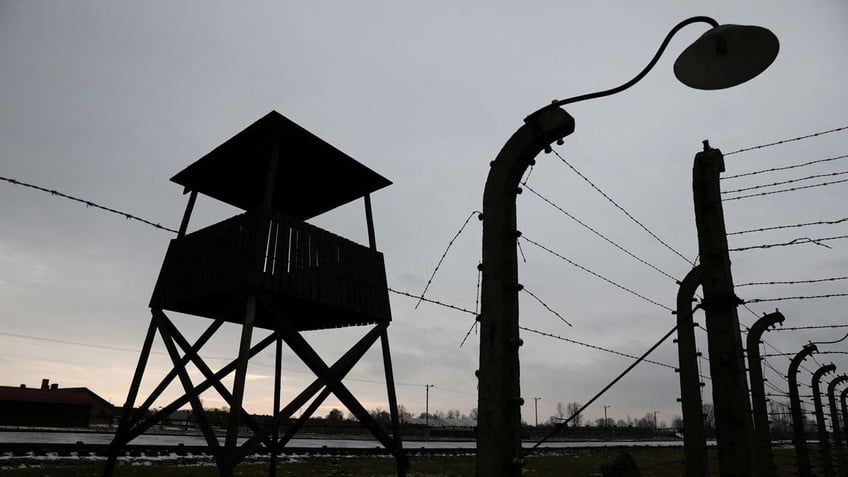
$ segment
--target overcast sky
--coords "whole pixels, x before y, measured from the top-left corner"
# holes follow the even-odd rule
[[[44,2],[0,1],[0,175],[54,189],[176,228],[187,200],[170,177],[272,109],[283,114],[395,183],[373,195],[378,248],[385,253],[389,286],[419,294],[448,243],[472,211],[480,209],[488,165],[525,116],[551,100],[618,86],[642,69],[672,26],[689,16],[710,15],[722,23],[755,24],[770,28],[781,40],[780,54],[770,69],[750,82],[725,91],[695,91],[677,82],[671,72],[675,56],[707,29],[701,24],[684,28],[650,76],[624,94],[569,106],[577,126],[558,153],[663,240],[692,260],[698,255],[691,192],[691,162],[705,138],[725,152],[848,125],[848,54],[848,4],[840,0],[812,2],[772,1],[690,3],[670,1],[621,2],[343,2]],[[4,181],[0,187],[0,384],[37,386],[43,377],[65,386],[85,386],[116,404],[123,403],[149,319],[148,303],[171,233]],[[675,324],[673,315],[524,242],[520,282],[574,325],[570,328],[525,293],[520,297],[523,326],[632,355],[640,355]],[[469,315],[392,294],[393,323],[389,329],[399,401],[415,414],[425,411],[425,384],[431,384],[430,409],[468,413],[476,404],[477,335],[459,347],[474,318]],[[628,358],[523,332],[522,369],[523,418],[532,423],[536,396],[540,421],[553,414],[557,402],[584,402],[632,362]],[[519,196],[519,225],[525,236],[660,304],[673,308],[678,287],[672,280],[614,248],[529,192]],[[691,266],[640,229],[553,155],[540,156],[528,183],[533,189],[644,260],[680,279]],[[805,280],[848,275],[848,241],[838,241],[733,253],[734,282]],[[845,218],[848,184],[725,202],[728,231]],[[677,375],[670,368],[643,363],[586,412],[591,420],[604,415],[623,420],[658,410],[660,422],[679,414]],[[473,219],[452,247],[426,296],[474,310],[481,233],[479,221]],[[848,130],[726,157],[726,176],[848,154]],[[755,315],[781,308],[788,327],[845,324],[846,297],[749,305]],[[388,407],[377,348],[351,372],[347,383],[368,409]],[[251,364],[246,404],[251,412],[271,413],[273,358],[263,353]],[[846,234],[846,224],[730,236],[731,248]],[[364,244],[367,240],[362,203],[358,201],[314,220],[315,224]],[[725,190],[848,170],[845,159],[722,182]],[[846,293],[845,280],[809,285],[743,287],[736,291],[744,299]],[[841,329],[769,332],[766,341],[781,352],[796,352],[808,341],[837,340],[848,331]],[[307,337],[329,362],[344,352],[365,329],[309,333]],[[238,329],[229,325],[202,353],[217,367],[236,352]],[[295,395],[312,377],[291,351],[285,353],[284,397]],[[239,212],[201,196],[191,230]],[[159,340],[143,386],[148,392],[169,368]],[[187,336],[200,334],[208,320],[170,314]],[[650,358],[676,366],[676,346],[669,340]],[[848,357],[836,354],[815,358],[847,372]],[[768,361],[785,374],[789,358],[772,356]],[[786,392],[786,381],[768,370],[768,381]],[[750,326],[757,317],[740,307],[740,322]],[[224,406],[224,400],[206,393],[206,406]],[[820,350],[847,351],[846,341]],[[699,331],[700,348],[706,353],[706,335]],[[339,404],[330,399],[320,414]]]

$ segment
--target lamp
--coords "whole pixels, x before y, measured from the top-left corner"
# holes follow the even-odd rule
[[[735,86],[754,78],[768,68],[777,56],[779,49],[779,41],[771,31],[762,27],[730,24],[722,25],[710,17],[696,16],[683,21],[672,28],[647,66],[631,80],[615,88],[554,101],[530,115],[525,121],[544,111],[564,105],[611,95],[625,90],[637,83],[655,66],[674,35],[685,26],[695,23],[706,23],[713,26],[680,54],[674,65],[675,76],[684,84],[696,89],[709,90],[723,89]]]

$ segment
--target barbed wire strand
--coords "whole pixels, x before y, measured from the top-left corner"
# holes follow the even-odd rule
[[[771,195],[783,193],[799,191],[813,188],[829,186],[848,182],[848,179],[842,179],[840,180],[832,181],[802,186],[795,187],[773,191],[770,191],[733,197],[724,198],[720,199],[724,202],[749,198],[761,197]]]
[[[727,180],[745,177],[767,173],[788,170],[812,165],[827,162],[848,158],[848,154],[822,159],[810,161],[803,163],[760,170],[720,177],[720,180]]]
[[[813,244],[825,247],[826,248],[832,248],[827,245],[824,245],[822,242],[845,239],[848,238],[847,234],[838,236],[815,238],[804,237],[791,240],[792,241],[759,245],[731,248],[728,249],[729,252],[735,252],[759,249],[764,249],[809,244]]]
[[[125,219],[137,221],[158,229],[178,234],[177,230],[166,227],[159,224],[122,211],[101,205],[94,202],[69,195],[59,191],[20,181],[10,178],[0,176],[0,180],[7,182],[14,185],[18,185],[40,191],[49,193],[54,196],[78,202],[90,207],[96,208],[102,210],[118,215],[123,216]]]
[[[478,320],[477,322],[476,318],[474,322],[466,333],[464,337],[459,346],[461,349],[467,340],[471,334],[471,332],[477,327],[478,323]]]
[[[619,356],[635,360],[640,358],[637,356],[610,349],[595,345],[590,344],[567,338],[558,335],[522,326],[518,326],[521,330],[573,344]],[[644,362],[671,369],[676,369],[676,367],[665,363],[644,359],[643,360]]]
[[[794,296],[774,298],[754,299],[746,300],[746,303],[756,303],[771,302],[793,300],[802,300],[819,299],[840,297],[844,297],[848,296],[848,293],[834,293],[832,294],[817,295],[805,296]]]
[[[561,314],[554,310],[543,301],[539,297],[529,290],[525,286],[521,289],[532,297],[546,309],[553,314],[559,318],[559,319],[570,327],[574,326],[561,315]]]
[[[674,326],[671,330],[662,337],[652,346],[621,373],[608,384],[598,392],[568,418],[556,424],[552,430],[548,434],[538,441],[522,455],[525,457],[531,454],[545,442],[552,437],[562,429],[567,426],[567,423],[586,409],[632,370],[657,348],[670,336],[676,331],[677,326]]]
[[[461,234],[471,219],[476,215],[479,217],[482,214],[476,210],[471,213],[457,232],[449,242],[445,250],[434,269],[426,284],[424,289],[421,294],[418,301],[413,309],[417,309],[424,298],[427,291],[450,249],[456,240]]]
[[[842,171],[836,172],[812,175],[804,177],[764,184],[723,191],[721,193],[722,195],[726,194],[730,194],[755,190],[800,182],[802,181],[815,179],[825,177],[833,177],[848,174],[848,171]]]
[[[848,276],[841,276],[839,277],[833,277],[817,279],[786,281],[755,282],[751,282],[739,284],[736,284],[735,287],[757,286],[764,285],[790,285],[803,284],[827,282],[839,281],[848,279]]]
[[[726,234],[727,236],[751,233],[786,229],[820,225],[833,225],[843,223],[848,221],[848,217],[830,221],[823,221],[811,222],[796,224],[773,226],[751,229],[728,233]]]
[[[778,141],[740,149],[724,154],[724,156],[728,156],[740,153],[769,147],[812,138],[848,129],[847,125],[842,127],[836,128],[805,135]]]
[[[543,245],[530,239],[523,234],[520,238],[538,247],[576,267],[604,281],[643,300],[656,306],[671,312],[675,311],[667,306],[650,299],[610,279],[591,270],[586,267],[571,260]]]
[[[586,182],[612,204],[652,237],[666,248],[684,260],[694,267],[694,263],[664,241],[649,229],[598,187],[590,180],[560,155],[558,151],[554,149],[553,152],[560,160],[582,179]]]
[[[814,325],[810,326],[790,327],[785,327],[777,328],[773,330],[778,332],[787,331],[812,330],[815,329],[826,329],[830,328],[833,329],[844,328],[848,328],[848,324],[832,324],[830,325]]]
[[[771,388],[779,393],[780,393],[785,396],[788,396],[788,392],[784,391],[771,383],[768,381],[764,381],[765,384]]]
[[[451,309],[476,316],[477,314],[472,310],[449,304],[445,303],[435,300],[421,297],[407,292],[396,290],[392,288],[388,288],[388,291],[396,294],[416,299],[420,299],[422,301]]]
[[[482,261],[480,261],[478,265],[477,282],[475,304],[475,320],[464,337],[459,346],[461,349],[469,337],[472,331],[476,331],[478,329],[479,319],[479,313],[480,293],[481,287]]]
[[[585,223],[575,216],[562,208],[524,183],[524,187],[532,193],[571,219],[608,243],[643,264],[649,267],[672,280],[677,281],[675,277],[654,265],[639,257],[593,228]]]

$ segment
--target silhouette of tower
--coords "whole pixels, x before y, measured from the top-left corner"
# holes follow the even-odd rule
[[[181,407],[190,405],[222,476],[232,475],[235,465],[262,445],[271,457],[270,475],[274,475],[278,453],[331,393],[396,457],[399,476],[409,467],[402,446],[387,331],[391,318],[383,255],[376,249],[370,194],[392,183],[286,118],[274,110],[171,178],[190,196],[177,238],[170,242],[150,303],[152,317],[116,434],[111,445],[103,475],[111,475],[118,454],[124,446]],[[381,342],[392,427],[391,435],[375,420],[341,380],[377,341]],[[249,359],[274,344],[276,360],[273,420],[260,423],[243,410],[245,383]],[[360,198],[364,200],[369,246],[363,246],[309,224],[304,221]],[[301,332],[366,325],[370,329],[334,363],[325,363]],[[242,327],[237,357],[215,372],[199,355],[199,351],[226,321]],[[283,407],[280,401],[283,342],[304,362],[316,376],[314,381]],[[244,210],[241,214],[187,234],[188,223],[199,193]],[[141,404],[136,405],[150,350],[158,332],[174,366]],[[199,399],[202,393],[215,390],[230,408],[226,430],[218,436]],[[191,344],[164,311],[182,313],[211,320],[207,329]],[[181,382],[183,395],[157,411],[150,407],[176,378]],[[201,382],[191,381],[189,364],[203,375]],[[306,404],[306,409],[295,421],[291,416]],[[254,341],[254,330],[269,334]],[[228,388],[222,380],[232,375],[232,385]]]

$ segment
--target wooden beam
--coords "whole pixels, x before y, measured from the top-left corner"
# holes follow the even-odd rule
[[[197,195],[197,191],[191,191],[190,194],[186,209],[184,213],[178,233],[178,238],[181,238],[185,236],[191,215],[196,201]]]
[[[367,231],[368,233],[369,245],[372,250],[376,250],[376,245],[374,224],[370,197],[370,193],[363,196],[364,200],[365,208]]]

